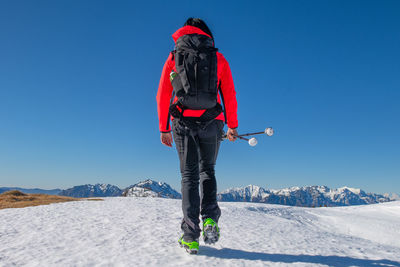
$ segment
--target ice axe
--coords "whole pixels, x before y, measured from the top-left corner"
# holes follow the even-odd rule
[[[258,142],[256,138],[254,137],[253,137],[249,139],[244,137],[245,136],[250,136],[255,135],[264,134],[268,136],[272,136],[274,133],[274,132],[273,128],[269,127],[268,127],[263,131],[251,133],[242,134],[236,135],[236,137],[242,140],[243,140],[247,141],[250,146],[256,146]],[[226,132],[223,136],[223,139],[227,139],[227,137]]]

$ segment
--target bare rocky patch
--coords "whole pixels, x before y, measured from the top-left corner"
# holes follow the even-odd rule
[[[20,208],[32,206],[45,205],[53,203],[58,203],[62,202],[75,201],[81,200],[81,198],[77,198],[61,196],[54,195],[40,194],[26,194],[20,191],[16,190],[11,190],[13,191],[8,191],[0,194],[0,209],[13,208]]]

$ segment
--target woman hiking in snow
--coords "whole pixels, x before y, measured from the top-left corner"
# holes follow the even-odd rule
[[[219,239],[219,229],[217,224],[221,213],[217,203],[217,187],[215,175],[215,166],[225,121],[228,126],[227,136],[230,141],[235,141],[238,128],[236,95],[230,68],[225,58],[214,46],[214,37],[205,22],[197,18],[189,18],[182,28],[178,29],[172,36],[175,42],[175,50],[171,52],[163,68],[158,90],[157,97],[160,136],[162,144],[171,147],[174,139],[180,162],[183,219],[181,225],[183,233],[178,242],[190,253],[197,253],[199,245],[199,236],[202,231],[205,244],[214,243]],[[199,226],[200,221],[199,216],[200,214],[203,222],[202,230]]]

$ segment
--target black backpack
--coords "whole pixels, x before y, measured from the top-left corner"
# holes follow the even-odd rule
[[[199,34],[189,34],[181,37],[177,40],[175,50],[174,50],[176,73],[171,73],[171,82],[174,89],[174,93],[177,97],[181,108],[197,110],[204,109],[212,109],[218,104],[217,99],[218,88],[217,65],[217,53],[218,49],[214,48],[213,40],[207,36]]]

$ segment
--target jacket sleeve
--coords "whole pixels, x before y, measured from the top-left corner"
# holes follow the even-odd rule
[[[171,132],[169,110],[170,101],[173,89],[173,88],[169,79],[169,75],[173,67],[172,58],[172,54],[170,54],[167,60],[164,65],[161,76],[160,80],[157,94],[156,98],[157,102],[157,107],[159,123],[159,128],[160,132]]]
[[[229,128],[238,128],[237,109],[237,105],[236,92],[234,86],[231,70],[228,63],[221,53],[221,68],[222,68],[220,80],[220,86],[224,103],[226,116],[227,124]]]

